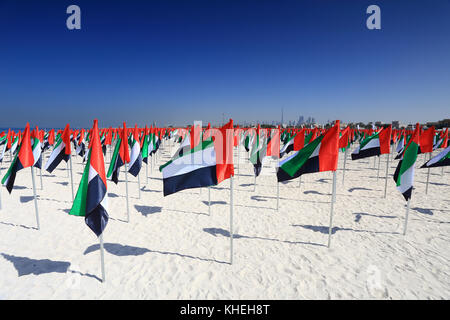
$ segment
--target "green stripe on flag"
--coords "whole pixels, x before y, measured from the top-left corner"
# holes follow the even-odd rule
[[[324,136],[320,136],[309,144],[297,152],[298,153],[289,160],[285,162],[281,167],[286,173],[292,177],[306,162],[317,148]]]

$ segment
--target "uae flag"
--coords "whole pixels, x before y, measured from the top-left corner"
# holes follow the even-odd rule
[[[420,126],[417,122],[416,128],[413,135],[403,153],[403,156],[396,168],[394,175],[394,180],[396,183],[397,188],[402,194],[406,200],[410,199],[413,187],[414,173],[414,166],[416,161],[419,148],[419,142]]]
[[[71,138],[70,128],[69,124],[67,124],[62,134],[58,139],[52,152],[46,164],[45,168],[50,174],[59,164],[63,159],[66,163],[71,155],[70,136]]]
[[[16,151],[19,144],[19,135],[17,135],[14,139],[11,145],[10,151],[11,149],[11,154],[15,154]]]
[[[142,145],[141,154],[143,162],[148,163],[147,161],[149,154],[149,142],[150,138],[149,134],[149,130],[146,125],[145,130],[144,128],[144,133],[142,141]]]
[[[7,136],[5,135],[1,137],[0,138],[0,146],[4,145],[3,146],[1,149],[2,149],[2,152],[0,154],[0,164],[3,160],[4,154],[7,148]]]
[[[450,164],[450,146],[449,146],[439,153],[439,154],[432,158],[423,165],[422,164],[421,168],[429,168],[434,167],[449,166]]]
[[[293,136],[289,138],[286,143],[285,143],[280,151],[280,158],[285,157],[283,156],[289,153],[294,150],[294,142],[295,136]]]
[[[233,123],[231,119],[230,122],[220,129],[223,139],[211,139],[200,141],[195,147],[184,153],[181,156],[177,155],[171,160],[160,167],[163,177],[163,190],[164,196],[166,196],[182,190],[215,185],[234,175],[233,152]]]
[[[13,188],[16,175],[18,171],[24,168],[31,167],[35,163],[31,145],[30,130],[29,123],[27,123],[21,143],[18,148],[18,152],[14,158],[8,170],[2,180],[2,184],[5,185],[9,193],[11,193]]]
[[[256,178],[260,173],[262,169],[262,163],[263,159],[266,155],[267,147],[266,140],[260,138],[260,125],[258,124],[254,141],[250,154],[250,161],[253,165],[254,167],[254,171]],[[263,140],[263,142],[260,141]]]
[[[339,121],[336,121],[335,126],[331,128],[323,135],[316,138],[303,148],[288,158],[280,162],[277,172],[278,183],[296,178],[304,174],[309,173],[329,171],[336,171],[338,162],[339,132]]]
[[[385,128],[381,131],[363,140],[359,146],[352,152],[351,156],[352,160],[355,160],[374,156],[378,156],[382,154],[386,154],[390,153],[390,144],[392,128],[390,125],[389,127]]]
[[[213,141],[210,139],[201,142],[194,148],[186,152],[186,151],[180,156],[176,156],[168,162],[160,167],[163,177],[163,190],[164,196],[166,196],[182,190],[201,187],[205,187],[215,185],[218,183],[216,171],[216,154]]]
[[[94,120],[94,126],[92,132],[92,136],[90,140],[88,159],[82,176],[78,190],[71,209],[69,215],[81,216],[85,216],[85,222],[90,229],[98,236],[102,234],[108,222],[107,203],[107,182],[105,174],[104,161],[98,128],[97,120]]]
[[[139,173],[142,166],[142,159],[141,150],[139,142],[139,131],[137,127],[137,125],[135,125],[135,126],[132,137],[131,138],[131,146],[130,165],[128,171],[131,174],[136,177]]]
[[[121,166],[122,166],[126,163],[130,162],[130,158],[128,149],[127,136],[127,131],[125,121],[123,129],[120,129],[120,133],[116,143],[111,162],[108,171],[107,176],[108,178],[112,176],[112,180],[116,185],[118,182],[118,178]]]

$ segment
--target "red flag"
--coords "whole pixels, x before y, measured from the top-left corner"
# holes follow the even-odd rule
[[[420,149],[421,153],[428,153],[433,151],[433,142],[435,134],[435,127],[433,126],[426,130],[421,134],[420,135],[419,139],[420,145]]]
[[[233,138],[234,136],[233,121],[231,118],[230,121],[222,127],[223,128],[218,129],[221,133],[223,141],[218,141],[221,139],[214,139],[214,141],[216,152],[216,168],[217,182],[219,183],[229,178],[234,175],[233,152]]]
[[[65,147],[65,153],[66,155],[70,155],[71,154],[70,137],[71,135],[70,128],[69,124],[67,124],[61,136],[63,143],[64,141]]]
[[[18,156],[19,160],[23,167],[24,168],[31,167],[34,163],[34,158],[32,150],[30,132],[30,127],[28,122],[27,124],[24,133]]]
[[[336,120],[334,127],[330,128],[325,134],[321,142],[319,153],[319,171],[337,171],[338,158],[339,142],[339,137],[340,127],[339,120]]]

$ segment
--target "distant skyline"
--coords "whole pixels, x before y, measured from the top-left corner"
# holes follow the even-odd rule
[[[258,121],[270,123],[281,121],[281,108],[285,121],[297,121],[300,115],[314,117],[319,124],[338,119],[344,122],[390,122],[396,119],[402,123],[427,122],[450,118],[450,0],[332,1],[202,0],[116,1],[25,1],[1,0],[0,8],[0,127],[23,127],[28,120],[32,126],[49,127],[62,127],[68,122],[74,127],[91,127],[93,118],[98,118],[101,127],[118,126],[124,121],[129,125],[185,125],[197,120],[219,124],[230,118],[239,123]],[[66,8],[73,3],[81,7],[81,30],[67,30],[66,25]],[[381,7],[381,30],[368,30],[366,26],[366,8],[373,3]]]

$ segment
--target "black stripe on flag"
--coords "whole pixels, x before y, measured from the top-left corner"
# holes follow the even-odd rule
[[[163,180],[163,186],[164,196],[166,196],[179,191],[187,189],[217,185],[216,166],[209,166],[184,174],[170,177]]]
[[[14,162],[12,169],[11,167],[10,175],[7,182],[6,187],[10,195],[14,186],[14,183],[17,171],[18,171],[24,168],[20,161],[18,157],[15,163]]]
[[[142,157],[140,153],[139,155],[131,167],[130,167],[128,172],[134,176],[135,178],[138,175],[142,166]]]
[[[119,174],[120,170],[120,167],[124,165],[124,164],[120,156],[120,154],[118,154],[115,162],[113,171],[111,179],[115,184],[117,184],[119,180],[118,179]]]
[[[50,174],[59,164],[63,159],[66,163],[69,159],[70,155],[66,155],[64,149],[65,148],[63,148],[60,153],[56,156],[52,163],[51,163],[47,169],[47,170]]]
[[[352,153],[351,156],[352,160],[355,160],[369,157],[381,155],[380,147],[375,147],[373,148],[366,149],[362,150],[359,150],[359,152],[355,154],[356,153]]]
[[[92,231],[98,236],[100,236],[106,226],[108,222],[109,217],[104,207],[100,204],[106,194],[106,186],[98,174],[88,183],[87,197],[86,202],[86,213],[85,222]]]
[[[289,180],[294,179],[304,174],[311,173],[319,172],[320,168],[319,163],[319,156],[315,156],[307,160],[306,162],[292,177],[288,174],[280,167],[278,168],[277,173],[278,182],[281,182]]]

